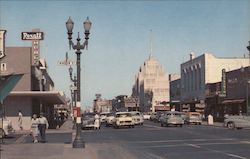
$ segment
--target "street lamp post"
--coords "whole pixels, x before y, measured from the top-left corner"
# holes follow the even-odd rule
[[[249,57],[248,55],[249,60],[249,64],[247,72],[248,70],[247,88],[246,103],[246,111],[247,115],[250,115],[250,111],[249,100],[249,91],[250,77],[250,40],[249,42],[249,46],[248,44],[247,48],[249,52]]]
[[[77,79],[75,75],[73,79],[72,75],[73,73],[73,69],[70,65],[69,70],[70,79],[73,83],[75,85],[71,87],[73,92],[73,96],[72,100],[73,104],[72,103],[73,107],[76,107],[76,101],[77,87],[76,89],[77,85]]]
[[[92,23],[90,22],[88,16],[85,22],[82,24],[84,24],[85,36],[85,40],[83,44],[80,43],[81,40],[79,36],[79,31],[78,34],[77,43],[75,44],[73,43],[72,38],[74,23],[70,17],[66,23],[66,27],[68,32],[69,48],[73,47],[72,48],[74,49],[77,56],[77,101],[76,106],[77,110],[76,129],[76,136],[73,142],[73,148],[84,148],[85,146],[84,142],[81,136],[81,117],[80,113],[81,101],[80,96],[81,98],[80,89],[80,60],[81,50],[87,49],[89,36],[90,32],[89,32]]]

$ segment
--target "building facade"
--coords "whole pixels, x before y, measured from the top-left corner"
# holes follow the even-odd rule
[[[111,112],[112,110],[112,100],[103,99],[101,98],[101,94],[96,94],[96,98],[93,102],[93,106],[94,112],[98,113],[107,112]]]
[[[180,105],[181,95],[181,82],[180,75],[176,74],[171,74],[169,75],[170,87],[170,107],[175,107],[175,110],[180,111],[181,109]]]
[[[225,99],[222,103],[224,107],[224,113],[227,114],[234,114],[232,115],[239,114],[250,114],[250,88],[250,66],[246,67],[242,67],[242,68],[227,72],[226,73],[226,95]]]
[[[197,111],[204,112],[205,106],[205,96],[206,85],[210,83],[214,83],[222,81],[222,71],[223,69],[227,72],[238,68],[248,66],[248,58],[218,58],[212,55],[213,54],[206,53],[198,57],[195,57],[194,53],[190,53],[190,60],[186,62],[181,64],[181,99],[182,107],[183,111]]]
[[[169,102],[169,82],[168,75],[164,70],[162,66],[151,54],[149,57],[140,68],[135,78],[135,83],[133,87],[132,96],[138,98],[139,102],[139,106],[141,111],[152,111],[154,112],[158,110],[163,110],[167,109],[167,105],[163,105],[162,102]]]
[[[5,47],[5,57],[1,59],[0,63],[1,75],[21,74],[23,75],[20,80],[14,88],[3,101],[3,108],[4,116],[11,120],[13,125],[14,129],[18,130],[18,113],[20,109],[23,115],[23,129],[30,129],[31,118],[33,114],[40,114],[42,111],[46,116],[51,126],[54,118],[54,105],[59,104],[65,104],[66,102],[65,97],[63,92],[55,91],[54,88],[54,83],[47,71],[47,65],[45,60],[40,58],[38,48],[39,50],[39,43],[32,41],[32,47]]]

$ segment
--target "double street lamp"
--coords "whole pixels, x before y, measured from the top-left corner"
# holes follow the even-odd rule
[[[80,81],[80,71],[81,69],[80,64],[80,60],[81,50],[87,49],[88,45],[88,41],[90,32],[89,32],[92,23],[90,22],[88,16],[85,22],[83,23],[85,32],[84,31],[85,36],[85,40],[82,45],[80,42],[81,40],[79,36],[79,31],[78,34],[77,43],[75,44],[73,43],[72,38],[74,23],[71,18],[70,16],[68,20],[66,23],[66,25],[69,43],[69,47],[71,50],[71,46],[74,49],[77,56],[77,62],[76,60],[77,68],[77,76],[76,80],[77,90],[77,98],[76,107],[77,111],[76,126],[76,134],[75,138],[73,142],[73,148],[84,148],[85,146],[84,142],[81,136],[81,106]]]

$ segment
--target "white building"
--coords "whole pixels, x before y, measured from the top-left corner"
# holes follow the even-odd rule
[[[140,68],[138,73],[135,78],[135,83],[133,87],[133,92],[132,96],[137,97],[139,98],[140,108],[141,111],[154,111],[166,109],[166,106],[162,105],[161,102],[166,101],[164,102],[169,102],[169,82],[168,75],[164,70],[161,64],[154,58],[153,58],[151,54],[149,57]]]
[[[206,53],[198,57],[195,57],[193,52],[190,55],[190,60],[186,62],[181,64],[181,101],[183,105],[183,110],[188,109],[186,110],[197,111],[203,111],[203,110],[205,106],[204,99],[205,101],[205,90],[206,84],[211,83],[220,82],[222,78],[222,70],[228,71],[243,67],[248,66],[248,58],[218,58],[212,55],[213,54]]]

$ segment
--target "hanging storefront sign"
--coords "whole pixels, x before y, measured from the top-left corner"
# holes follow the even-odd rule
[[[226,70],[224,69],[222,69],[222,78],[221,87],[221,91],[220,95],[221,97],[225,97],[226,95]]]
[[[0,30],[0,59],[4,57],[5,55],[5,33],[8,31],[4,30]]]
[[[32,41],[32,64],[33,66],[37,66],[39,65],[40,55],[40,40],[43,40],[44,38],[44,33],[39,31],[41,30],[39,29],[34,29],[30,32],[22,32],[21,35],[22,40],[28,40]]]
[[[44,39],[44,35],[43,32],[22,32],[21,36],[22,38],[22,40],[43,40]]]

